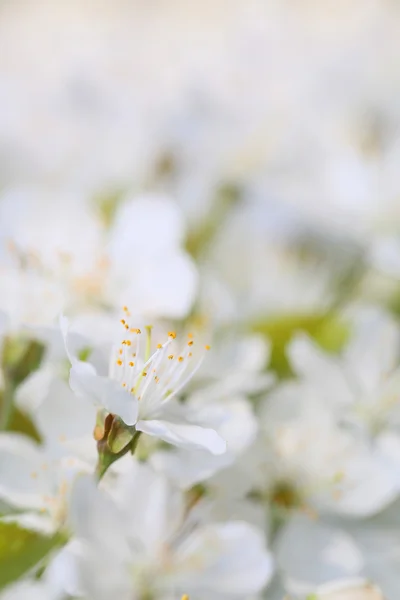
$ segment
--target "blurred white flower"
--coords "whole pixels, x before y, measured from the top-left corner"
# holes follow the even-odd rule
[[[92,406],[81,403],[63,381],[53,379],[40,404],[35,410],[34,419],[43,442],[39,444],[20,434],[9,432],[0,432],[0,497],[19,509],[18,514],[12,516],[24,525],[48,532],[52,532],[66,525],[68,499],[72,483],[77,473],[94,471],[96,459],[96,450],[95,443],[91,434],[96,418],[95,411]]]
[[[40,324],[49,325],[62,308],[83,314],[106,309],[113,311],[120,307],[123,299],[131,302],[137,314],[178,318],[187,314],[194,299],[197,278],[194,265],[182,248],[184,225],[178,208],[168,197],[149,195],[126,198],[117,209],[111,229],[107,229],[92,205],[80,194],[56,191],[43,187],[31,187],[25,186],[4,191],[0,207],[0,269],[5,285],[0,305],[12,318],[13,323]]]
[[[159,599],[180,597],[184,592],[197,598],[241,598],[259,592],[272,575],[272,561],[259,532],[251,526],[243,522],[231,522],[215,524],[200,524],[191,515],[184,503],[184,497],[170,486],[164,478],[156,475],[146,466],[134,462],[130,471],[120,478],[113,490],[114,502],[103,491],[96,489],[92,481],[86,478],[77,481],[72,506],[76,534],[84,545],[85,551],[79,566],[82,590],[92,596],[102,600],[118,597],[122,600],[154,593]]]
[[[352,336],[341,356],[337,357],[325,353],[309,338],[304,335],[297,336],[289,345],[288,352],[294,370],[311,389],[311,393],[320,398],[339,419],[348,425],[359,429],[372,439],[389,430],[399,433],[400,417],[400,331],[392,318],[380,311],[368,309],[355,315],[352,320]]]

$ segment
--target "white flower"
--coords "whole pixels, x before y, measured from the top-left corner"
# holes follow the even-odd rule
[[[213,524],[200,524],[190,514],[181,494],[169,486],[164,478],[156,475],[146,466],[134,462],[129,473],[119,479],[113,490],[114,501],[95,486],[93,481],[85,477],[77,481],[72,506],[76,535],[84,544],[85,551],[83,559],[79,565],[83,591],[100,600],[106,600],[117,597],[121,600],[153,594],[161,600],[179,596],[186,593],[200,599],[213,598],[247,597],[258,592],[266,584],[272,573],[272,561],[264,545],[263,538],[255,528],[243,522],[233,522]]]
[[[262,404],[260,418],[260,435],[251,455],[252,459],[248,457],[256,487],[257,481],[264,485],[263,489],[285,505],[286,498],[290,508],[308,507],[313,510],[361,517],[376,513],[396,498],[400,490],[400,482],[391,463],[381,448],[371,446],[363,439],[338,424],[335,416],[327,405],[305,385],[293,383],[281,387]]]
[[[48,325],[62,309],[83,315],[104,312],[104,308],[116,310],[123,299],[133,299],[136,312],[153,318],[157,316],[179,318],[187,314],[194,300],[197,284],[197,274],[194,264],[183,248],[184,222],[177,206],[168,196],[158,195],[126,196],[116,206],[114,218],[109,227],[100,219],[101,211],[88,201],[84,195],[36,186],[6,189],[0,204],[0,273],[7,289],[0,299],[0,307],[10,314],[13,324]]]
[[[66,383],[54,378],[32,416],[42,439],[40,445],[25,436],[10,432],[1,432],[0,437],[0,497],[20,511],[16,518],[27,526],[51,533],[66,524],[68,499],[71,485],[77,473],[93,471],[96,463],[96,449],[92,434],[95,412],[92,406],[81,402],[71,391]]]
[[[312,340],[304,335],[298,335],[289,346],[288,351],[293,368],[305,383],[310,386],[314,394],[319,396],[341,420],[360,429],[372,438],[389,429],[400,429],[400,378],[399,353],[400,332],[397,326],[391,318],[380,311],[369,309],[356,314],[353,325],[352,336],[342,355],[338,357],[324,353]]]
[[[71,364],[70,383],[72,390],[79,396],[90,399],[95,406],[120,417],[129,426],[135,426],[136,430],[158,438],[175,445],[187,448],[204,448],[217,455],[225,452],[225,441],[213,430],[193,424],[196,416],[186,412],[184,407],[172,401],[189,381],[201,364],[204,350],[199,358],[195,357],[194,340],[189,336],[180,352],[174,351],[176,333],[170,332],[166,341],[157,345],[155,352],[151,355],[151,328],[147,327],[147,335],[146,348],[141,340],[142,334],[140,329],[131,327],[128,323],[129,311],[125,308],[125,317],[121,322],[123,334],[120,344],[112,350],[108,375],[99,375],[92,364],[80,361],[68,351],[68,320],[63,316],[60,322]]]

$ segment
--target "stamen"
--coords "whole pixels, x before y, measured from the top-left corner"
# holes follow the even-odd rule
[[[183,356],[179,356],[178,359],[179,362],[183,362],[184,358]]]
[[[162,344],[158,343],[160,344],[157,344],[157,349],[161,349],[162,348]]]
[[[118,366],[122,366],[123,362],[121,359],[119,359],[116,361]]]
[[[131,361],[130,360],[129,365],[130,367],[134,367],[134,365],[135,363]]]
[[[126,323],[127,322],[123,319],[120,320],[121,324],[125,325]]]
[[[187,345],[190,346],[192,346],[194,343],[194,341],[192,340],[190,340]]]
[[[168,336],[172,338],[173,339],[177,338],[176,337],[176,332],[172,331],[170,331],[169,333],[168,331]]]
[[[150,358],[151,354],[151,337],[152,325],[147,325],[146,327],[145,325],[147,339],[146,340],[145,359],[145,363]]]

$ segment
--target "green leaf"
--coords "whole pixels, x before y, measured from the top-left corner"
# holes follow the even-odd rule
[[[36,565],[49,554],[50,551],[61,545],[63,540],[62,536],[57,534],[51,537],[45,536],[39,533],[21,528],[16,523],[0,522],[0,589],[15,581]]]
[[[291,369],[286,356],[286,347],[296,332],[304,331],[308,334],[324,349],[330,352],[339,352],[342,348],[346,341],[348,336],[348,329],[345,323],[337,316],[333,314],[304,314],[302,315],[289,315],[280,317],[263,319],[255,322],[251,325],[251,330],[262,334],[268,337],[272,345],[270,368],[274,371],[282,378],[288,377],[292,375]]]

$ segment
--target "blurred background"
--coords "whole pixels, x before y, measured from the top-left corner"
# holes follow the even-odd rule
[[[187,3],[181,0],[54,1],[0,2],[0,134],[1,234],[9,263],[10,246],[25,238],[25,230],[35,227],[36,242],[53,231],[52,250],[64,238],[79,240],[92,234],[67,230],[64,205],[84,204],[108,225],[117,205],[129,195],[165,194],[179,205],[184,221],[184,244],[204,274],[198,297],[217,318],[240,319],[284,311],[313,312],[323,309],[362,278],[363,293],[396,304],[400,260],[398,235],[400,222],[400,172],[399,168],[400,8],[396,0],[269,0],[218,0]],[[38,255],[38,242],[28,248]]]

